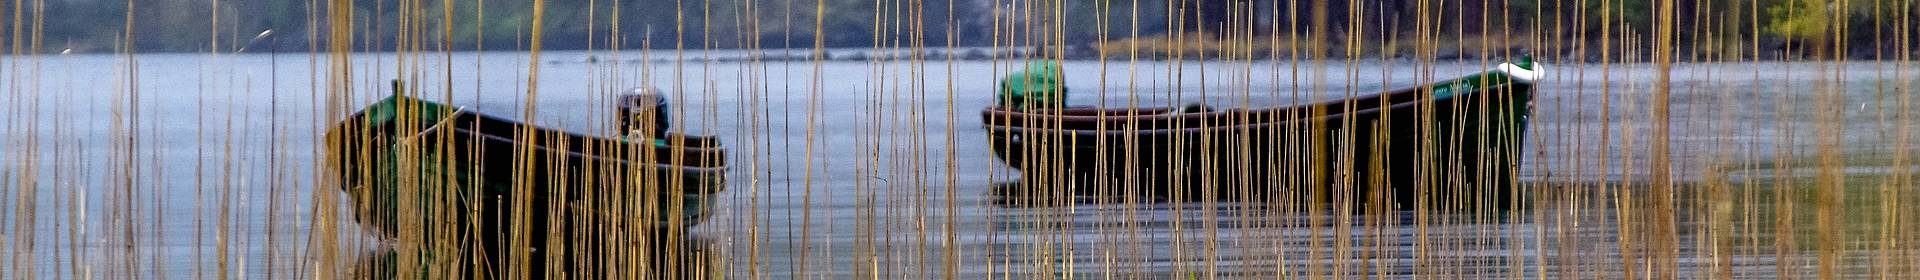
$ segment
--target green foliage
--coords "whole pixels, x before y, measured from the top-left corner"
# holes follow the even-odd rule
[[[1765,28],[1774,35],[1791,40],[1803,40],[1814,39],[1826,36],[1831,22],[1827,13],[1827,7],[1822,1],[1810,0],[1787,0],[1768,7],[1765,13],[1769,20]]]
[[[1640,33],[1645,33],[1653,28],[1653,4],[1651,0],[1585,0],[1585,12],[1587,16],[1591,32],[1598,32],[1600,25],[1611,25],[1610,29],[1616,32],[1622,32],[1626,30],[1633,30]]]
[[[1909,4],[1891,1],[1867,1],[1833,2],[1814,0],[1785,0],[1769,6],[1765,9],[1764,26],[1769,34],[1783,39],[1798,40],[1832,39],[1858,41],[1873,41],[1877,39],[1866,35],[1877,26],[1900,24],[1898,20]],[[1850,38],[1835,38],[1841,22],[1850,24],[1846,27],[1854,36]]]

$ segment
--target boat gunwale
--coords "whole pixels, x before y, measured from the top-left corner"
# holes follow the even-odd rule
[[[707,157],[715,159],[710,166],[703,166],[666,163],[654,163],[654,165],[665,165],[678,167],[724,169],[728,167],[725,145],[702,146],[672,145],[662,146],[644,142],[608,137],[592,136],[565,130],[549,128],[466,110],[466,106],[453,106],[406,96],[393,95],[369,105],[368,109],[383,103],[394,103],[394,107],[401,106],[401,102],[409,102],[432,105],[419,108],[437,107],[454,109],[450,110],[441,109],[446,113],[444,117],[433,125],[427,126],[410,136],[394,138],[401,140],[427,133],[444,123],[453,122],[460,117],[470,117],[479,129],[468,129],[469,126],[454,126],[473,134],[486,135],[504,139],[509,143],[521,144],[511,138],[499,136],[496,132],[503,127],[516,131],[526,131],[535,135],[553,135],[570,142],[599,142],[616,143],[612,145],[598,145],[602,147],[623,146],[648,148],[667,152],[662,154],[678,154],[682,157],[689,158]],[[329,139],[338,138],[342,141],[348,141],[343,133],[361,134],[368,131],[399,130],[391,124],[396,120],[381,122],[371,121],[368,116],[371,110],[363,109],[346,117],[327,132]],[[698,139],[692,141],[705,142],[716,137],[708,135],[699,136],[682,134],[671,134],[667,143],[686,142],[690,139]],[[348,126],[361,126],[360,131],[341,131]],[[569,153],[580,155],[592,155],[569,148]],[[360,120],[352,125],[345,122]],[[537,146],[548,147],[543,144],[534,144]]]
[[[1429,100],[1414,100],[1394,103],[1387,105],[1306,118],[1294,118],[1258,123],[1244,123],[1228,125],[1210,126],[1197,125],[1193,127],[1175,128],[1160,128],[1142,129],[1122,127],[1106,129],[1073,129],[1050,127],[1014,126],[990,123],[982,126],[989,132],[999,134],[1013,133],[1032,134],[1056,134],[1071,133],[1075,135],[1119,135],[1123,136],[1136,135],[1162,135],[1180,133],[1193,133],[1229,130],[1266,129],[1275,126],[1299,126],[1301,122],[1328,121],[1338,120],[1350,116],[1359,116],[1376,115],[1383,111],[1407,109],[1424,104]],[[1491,88],[1476,91],[1474,93],[1495,92],[1491,94],[1475,94],[1480,95],[1506,96],[1503,92],[1512,92],[1515,84],[1507,83],[1496,89]],[[1449,104],[1461,94],[1449,97],[1437,99],[1430,99],[1432,104]]]
[[[1165,114],[1168,107],[1149,107],[1132,114],[1098,115],[1071,115],[1051,114],[1045,111],[1035,112],[1012,110],[997,105],[984,109],[983,116],[991,124],[996,119],[1011,119],[1038,120],[1044,122],[1081,123],[1110,122],[1150,122],[1187,120],[1191,121],[1261,115],[1282,114],[1300,110],[1309,110],[1318,107],[1342,106],[1351,103],[1374,103],[1382,97],[1401,97],[1417,91],[1417,89],[1399,91],[1299,105],[1283,106],[1254,109],[1234,109],[1218,111]],[[1127,111],[1123,110],[1101,110],[1105,112]],[[1157,111],[1163,113],[1149,113]]]
[[[1219,118],[1263,114],[1288,113],[1292,111],[1312,109],[1316,107],[1329,107],[1363,103],[1379,104],[1381,99],[1394,100],[1411,96],[1417,97],[1422,89],[1428,89],[1435,85],[1457,81],[1462,79],[1458,78],[1419,86],[1409,87],[1360,96],[1303,104],[1250,109],[1235,109],[1218,111],[1164,114],[1176,110],[1172,107],[1150,107],[1135,109],[1126,108],[1096,109],[1085,109],[1094,107],[1086,107],[1063,110],[1059,113],[1044,111],[1026,111],[1014,110],[999,106],[991,106],[983,110],[983,117],[987,117],[989,123],[993,119],[1036,119],[1050,121],[1057,119],[1061,122],[1077,123],[1085,122],[1142,121],[1161,121],[1177,119],[1190,119]],[[1125,114],[1097,115],[1074,114],[1089,112],[1095,113],[1128,112],[1138,112]],[[1466,77],[1499,72],[1489,71],[1462,77]]]
[[[1022,126],[1046,126],[1064,130],[1094,130],[1082,128],[1067,128],[1090,126],[1154,126],[1158,124],[1184,121],[1195,123],[1210,120],[1256,119],[1270,119],[1313,109],[1346,106],[1350,104],[1378,105],[1367,108],[1389,107],[1397,104],[1433,99],[1428,93],[1436,86],[1465,82],[1473,78],[1499,75],[1507,78],[1496,85],[1490,83],[1473,92],[1482,92],[1490,86],[1511,87],[1520,84],[1534,84],[1531,80],[1524,79],[1504,69],[1497,68],[1465,75],[1456,78],[1420,85],[1401,88],[1368,95],[1304,104],[1251,109],[1233,109],[1220,111],[1164,114],[1176,110],[1170,107],[1122,108],[1079,107],[1055,111],[1025,111],[1013,110],[1000,106],[991,106],[982,110],[983,124],[990,126],[1012,126],[1016,124],[1040,123]],[[1142,130],[1165,129],[1169,128],[1149,128]],[[1125,114],[1106,114],[1124,111]],[[1456,94],[1444,98],[1460,96]]]
[[[555,155],[564,155],[591,160],[606,161],[624,165],[638,165],[637,159],[627,159],[616,157],[589,154],[567,149],[558,149],[543,145],[530,145],[497,135],[457,127],[453,129],[455,133],[468,134],[484,139],[509,143],[516,145],[526,145],[541,150],[542,154]],[[713,166],[698,166],[659,162],[648,164],[660,168],[675,168],[689,170],[682,173],[718,173],[723,175],[728,168],[725,161],[717,161],[721,165]],[[642,144],[630,144],[638,146]],[[558,150],[563,152],[553,152]]]
[[[584,139],[595,141],[613,142],[621,145],[642,146],[658,149],[672,150],[690,152],[718,152],[723,153],[726,149],[725,145],[707,146],[698,146],[676,145],[659,146],[648,143],[614,137],[605,137],[589,135],[561,129],[555,129],[466,110],[466,113],[450,115],[448,119],[467,116],[475,117],[477,122],[500,124],[511,127],[519,131],[528,131],[536,135],[552,135],[571,140]],[[668,143],[673,143],[672,139],[714,139],[712,135],[691,135],[675,133],[662,140],[669,140]],[[480,134],[495,135],[499,133],[483,129],[475,131]]]

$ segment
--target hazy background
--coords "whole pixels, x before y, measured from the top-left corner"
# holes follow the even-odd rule
[[[1074,46],[1133,37],[1157,37],[1180,29],[1215,34],[1234,29],[1242,41],[1304,37],[1316,21],[1309,1],[1218,0],[1196,1],[1139,0],[1101,1],[929,0],[911,1],[823,0],[756,1],[752,0],[545,0],[543,47],[550,50],[659,48],[663,49],[861,47],[962,46],[1035,45],[1034,36]],[[518,50],[528,48],[534,11],[532,0],[447,1],[353,0],[352,26],[326,25],[328,1],[46,0],[5,3],[45,11],[13,15],[25,26],[42,16],[43,26],[4,30],[15,36],[39,34],[42,45],[15,50],[107,52],[129,48],[137,52],[179,52],[230,51],[265,29],[281,34],[255,50],[308,51],[332,28],[354,28],[357,50]],[[1437,35],[1440,56],[1519,48],[1598,60],[1601,41],[1611,41],[1611,59],[1626,56],[1622,49],[1646,49],[1655,14],[1650,0],[1376,1],[1329,0],[1324,16],[1332,56],[1351,55],[1340,51],[1343,44],[1362,43],[1358,54],[1412,55],[1414,47],[1401,45],[1424,33]],[[1690,0],[1676,2],[1677,61],[1702,60],[1703,56],[1740,55],[1770,59],[1844,49],[1846,58],[1869,59],[1912,53],[1913,36],[1892,36],[1917,26],[1908,16],[1920,10],[1920,6],[1895,2],[1842,3],[1808,0]],[[409,16],[427,20],[403,22],[401,11],[416,11]],[[1829,32],[1841,24],[1850,32]],[[414,38],[423,42],[400,41],[393,38]],[[1027,32],[1058,29],[1060,33]]]

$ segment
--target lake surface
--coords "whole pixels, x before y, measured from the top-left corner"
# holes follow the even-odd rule
[[[1151,278],[1223,276],[1458,274],[1472,276],[1617,275],[1622,264],[1615,212],[1603,202],[1566,202],[1566,209],[1591,209],[1571,216],[1542,208],[1495,222],[1468,216],[1433,218],[1434,224],[1408,224],[1409,213],[1381,216],[1289,212],[1252,205],[1221,203],[1020,207],[996,204],[988,190],[1020,176],[989,153],[977,110],[989,106],[996,79],[1018,65],[1007,61],[701,63],[656,61],[672,52],[630,53],[547,52],[536,62],[521,52],[408,55],[365,53],[351,57],[351,90],[328,90],[326,57],[301,53],[226,55],[180,54],[11,57],[1,122],[6,124],[4,205],[0,263],[0,274],[41,278],[146,276],[206,278],[221,272],[253,278],[290,278],[310,273],[307,243],[314,210],[315,176],[316,135],[328,124],[387,94],[388,81],[399,78],[419,87],[427,99],[587,134],[610,135],[608,99],[626,88],[655,85],[672,93],[679,130],[722,136],[735,158],[717,217],[695,228],[700,244],[737,278],[960,278],[1118,275]],[[1848,162],[1881,162],[1914,144],[1896,142],[1908,122],[1900,122],[1918,67],[1869,62],[1835,63],[1676,64],[1671,101],[1676,178],[1697,182],[1708,166],[1737,166],[1811,157],[1821,135],[1818,115],[1834,116]],[[1166,106],[1205,101],[1215,107],[1274,106],[1399,88],[1490,69],[1496,62],[1330,61],[1324,70],[1287,61],[1224,62],[1074,61],[1065,63],[1071,105]],[[1548,64],[1546,81],[1540,82],[1521,175],[1535,182],[1596,182],[1645,180],[1655,71],[1646,64]],[[1794,262],[1759,257],[1735,260],[1739,273],[1767,275]],[[346,245],[368,251],[380,242],[366,235],[347,238]],[[1608,199],[1606,195],[1582,192],[1578,199]]]

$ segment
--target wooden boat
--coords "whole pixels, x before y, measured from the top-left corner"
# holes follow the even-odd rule
[[[328,130],[329,155],[338,168],[332,172],[352,199],[357,221],[387,236],[471,236],[495,263],[501,260],[501,247],[516,223],[535,233],[559,228],[570,241],[578,228],[590,226],[600,230],[680,232],[707,219],[717,192],[725,189],[726,154],[715,138],[672,134],[660,140],[629,141],[625,139],[588,136],[534,126],[432,102],[401,96],[394,96],[377,102]],[[545,245],[548,234],[528,234],[528,246]]]
[[[1395,201],[1395,207],[1413,207],[1411,197],[1427,197],[1428,208],[1473,205],[1505,206],[1521,153],[1537,66],[1523,59],[1522,64],[1505,64],[1488,71],[1428,85],[1345,99],[1275,108],[1198,111],[1175,108],[1077,108],[1019,111],[996,107],[982,110],[983,121],[996,157],[1022,172],[1022,181],[1035,191],[1086,196],[1134,196],[1193,201],[1210,198],[1266,199],[1276,201],[1291,198],[1324,204],[1338,197],[1354,202]],[[1371,200],[1375,194],[1389,200]]]

